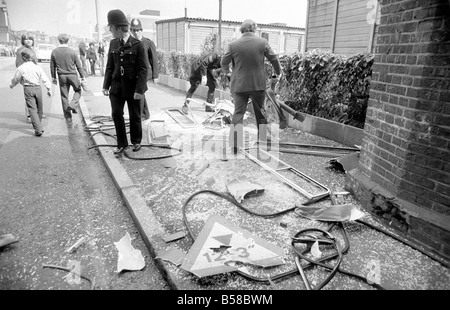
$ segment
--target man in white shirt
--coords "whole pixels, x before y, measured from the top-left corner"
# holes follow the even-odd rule
[[[10,87],[11,89],[19,83],[23,85],[26,104],[31,120],[32,125],[35,131],[35,136],[41,136],[44,131],[42,123],[43,107],[43,102],[41,84],[41,80],[47,89],[47,93],[50,98],[52,96],[51,87],[51,83],[41,67],[32,62],[32,55],[28,50],[24,50],[20,53],[25,62],[17,68],[14,76],[11,82]]]

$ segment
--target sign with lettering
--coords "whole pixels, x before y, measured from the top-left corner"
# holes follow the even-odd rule
[[[263,267],[270,267],[284,264],[284,250],[281,248],[253,234],[246,230],[236,226],[224,218],[219,215],[212,215],[208,219],[189,252],[186,256],[181,268],[194,274],[200,277],[210,276],[211,275],[236,271],[238,270],[234,263],[239,263],[255,265]]]

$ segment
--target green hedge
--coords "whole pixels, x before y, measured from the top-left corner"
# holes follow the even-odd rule
[[[316,49],[304,54],[299,53],[281,56],[280,61],[283,68],[284,74],[276,90],[286,104],[296,110],[312,115],[344,123],[359,128],[364,128],[365,118],[369,96],[370,81],[372,73],[373,55],[368,53],[360,53],[348,58],[338,54]]]
[[[373,55],[368,53],[360,53],[348,58],[341,55],[317,49],[304,54],[298,53],[280,56],[280,61],[282,65],[284,74],[277,86],[276,91],[287,105],[298,111],[312,115],[336,121],[360,128],[364,127],[365,118],[369,94],[373,60]],[[189,80],[191,64],[198,54],[186,54],[179,52],[165,52],[158,49],[158,55],[160,67],[160,73],[182,79]],[[229,84],[228,80],[224,76],[220,82],[219,89],[228,90]],[[270,64],[266,62],[266,72],[268,81],[273,72]]]

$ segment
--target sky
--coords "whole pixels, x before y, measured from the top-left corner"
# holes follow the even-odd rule
[[[90,38],[90,32],[94,30],[97,23],[96,10],[98,11],[99,23],[102,27],[107,24],[107,12],[112,9],[121,9],[126,15],[130,14],[134,15],[144,10],[159,10],[162,17],[173,18],[184,17],[186,7],[188,17],[196,18],[219,19],[219,0],[6,0],[8,10],[10,25],[13,30],[39,30],[50,35],[57,35],[64,32],[76,36]],[[222,0],[222,20],[235,21],[242,21],[246,19],[252,19],[258,23],[285,23],[289,26],[298,27],[305,27],[306,19],[307,0]]]

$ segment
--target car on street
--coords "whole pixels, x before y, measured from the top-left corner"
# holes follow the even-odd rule
[[[50,61],[52,51],[56,48],[56,46],[52,44],[48,44],[40,43],[42,44],[37,44],[36,49],[36,54],[38,61],[39,62],[46,61]]]

